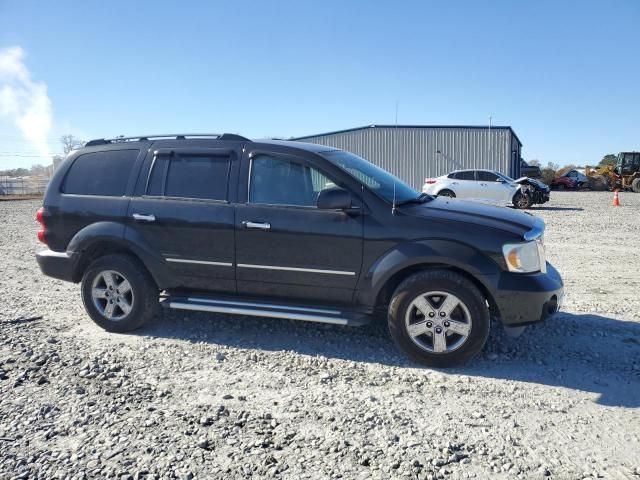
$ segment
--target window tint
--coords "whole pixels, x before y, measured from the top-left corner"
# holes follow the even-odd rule
[[[460,171],[462,172],[457,172],[456,177],[457,179],[462,180],[475,180],[475,178],[474,171]]]
[[[229,157],[202,155],[175,154],[171,157],[163,156],[156,157],[149,180],[147,191],[147,195],[186,198],[218,200],[227,200],[227,194],[228,176],[230,161]]]
[[[70,194],[114,196],[123,196],[128,182],[133,165],[140,150],[112,150],[110,151],[96,152],[84,154],[75,159],[67,174],[61,192]]]
[[[498,180],[498,176],[493,173],[485,171],[478,171],[476,172],[477,180],[481,181],[494,182]]]
[[[249,199],[250,203],[257,203],[279,205],[310,206],[316,206],[317,199],[319,192],[326,188],[332,188],[336,185],[318,170],[286,159],[263,155],[259,155],[252,160]]]

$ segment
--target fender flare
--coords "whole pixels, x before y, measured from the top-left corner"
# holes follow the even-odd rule
[[[454,268],[463,272],[477,281],[489,292],[493,291],[492,283],[488,277],[497,276],[500,267],[488,256],[476,248],[462,242],[448,239],[424,239],[400,244],[389,250],[376,260],[361,279],[358,288],[359,302],[371,308],[375,307],[378,296],[391,278],[405,270],[424,265],[440,266],[446,268]]]
[[[155,253],[146,240],[136,232],[117,222],[103,221],[88,225],[76,233],[69,243],[67,251],[76,258],[74,272],[82,266],[84,254],[94,246],[100,243],[108,243],[129,251],[141,261],[159,287],[167,285],[168,280],[164,258]]]

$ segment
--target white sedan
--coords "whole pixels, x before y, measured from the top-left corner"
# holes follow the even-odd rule
[[[423,192],[434,195],[459,198],[501,205],[514,205],[519,208],[519,199],[522,194],[520,185],[510,178],[496,171],[494,170],[458,170],[437,178],[427,178],[423,187]]]

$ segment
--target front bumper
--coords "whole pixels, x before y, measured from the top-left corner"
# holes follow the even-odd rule
[[[36,258],[40,268],[43,273],[48,276],[66,281],[73,282],[74,280],[75,262],[75,255],[64,252],[56,252],[49,249],[47,249],[36,252]]]
[[[557,312],[561,306],[564,296],[564,289],[562,280],[559,273],[551,264],[547,263],[547,273],[523,274],[504,272],[498,276],[496,288],[493,293],[494,298],[502,323],[508,326],[518,326],[543,321]]]

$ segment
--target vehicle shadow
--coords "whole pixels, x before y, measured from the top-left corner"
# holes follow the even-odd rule
[[[597,404],[611,406],[640,407],[640,323],[609,318],[597,315],[560,313],[542,324],[529,327],[519,338],[508,338],[500,327],[496,324],[482,354],[463,367],[440,370],[444,374],[456,374],[526,382],[598,393]],[[284,320],[171,311],[167,311],[153,324],[135,333],[139,335],[207,343],[228,347],[269,351],[292,351],[307,355],[409,368],[421,367],[396,350],[382,321],[363,328],[353,328]]]
[[[582,211],[585,209],[578,207],[561,207],[541,206],[534,206],[528,209],[529,210],[538,211],[542,210],[543,211]]]

